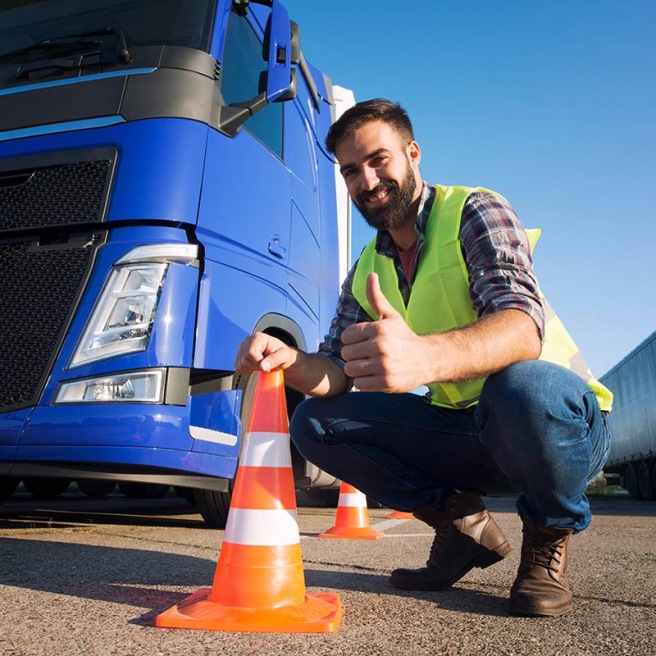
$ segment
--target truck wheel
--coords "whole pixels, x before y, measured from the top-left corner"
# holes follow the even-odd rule
[[[26,490],[35,497],[42,499],[54,499],[67,490],[71,481],[67,479],[29,478],[24,478],[23,483]]]
[[[208,527],[213,528],[225,528],[227,520],[230,503],[230,499],[232,487],[232,481],[230,481],[230,492],[225,492],[213,490],[195,489],[194,494],[196,504],[200,513]]]
[[[83,479],[77,481],[77,485],[80,491],[86,496],[93,498],[103,498],[109,495],[114,489],[116,485],[116,481],[93,480]]]
[[[644,500],[653,501],[656,497],[656,491],[654,485],[653,476],[652,474],[653,464],[646,460],[641,460],[638,467],[638,485],[641,496]]]
[[[0,503],[2,503],[11,497],[11,496],[20,482],[20,479],[11,478],[7,477],[0,477]]]
[[[636,500],[640,499],[640,491],[638,481],[638,473],[636,465],[633,462],[626,465],[623,473],[622,482],[622,486],[627,490],[630,499]]]

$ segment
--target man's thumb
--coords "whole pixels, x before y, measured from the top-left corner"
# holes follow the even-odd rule
[[[381,289],[377,273],[370,273],[367,278],[366,291],[367,300],[374,311],[378,316],[379,320],[399,315],[398,313],[386,298]]]

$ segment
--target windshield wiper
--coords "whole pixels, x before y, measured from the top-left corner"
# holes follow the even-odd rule
[[[93,30],[85,33],[75,34],[43,40],[30,46],[13,51],[0,56],[0,63],[11,61],[25,61],[30,62],[49,57],[78,53],[94,49],[102,45],[102,41],[88,39],[95,37],[101,37],[113,34],[116,44],[117,55],[120,62],[126,64],[130,62],[132,58],[128,49],[125,33],[120,26],[114,25],[102,30]]]

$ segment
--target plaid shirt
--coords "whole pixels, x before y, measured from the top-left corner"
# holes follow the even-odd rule
[[[503,197],[487,192],[474,192],[468,198],[463,209],[459,238],[469,276],[469,292],[472,305],[479,318],[506,309],[517,309],[525,312],[535,320],[540,336],[544,334],[544,310],[533,268],[528,239],[511,205]],[[388,231],[379,231],[376,238],[376,252],[394,260],[401,293],[407,305],[418,263],[425,240],[425,230],[435,197],[435,188],[424,182],[415,227],[418,240],[410,281],[405,274],[395,245]],[[328,332],[319,348],[319,353],[328,356],[343,368],[341,333],[351,324],[372,320],[352,294],[352,284],[357,262],[349,272],[343,284],[335,315]]]

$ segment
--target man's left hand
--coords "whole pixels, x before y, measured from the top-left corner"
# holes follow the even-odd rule
[[[344,372],[353,379],[355,387],[362,391],[378,391],[398,393],[410,391],[430,381],[428,354],[422,338],[412,331],[404,319],[389,302],[381,290],[377,274],[372,273],[367,278],[366,295],[369,303],[378,316],[376,321],[358,323],[346,328],[342,334],[342,357],[346,362]]]

